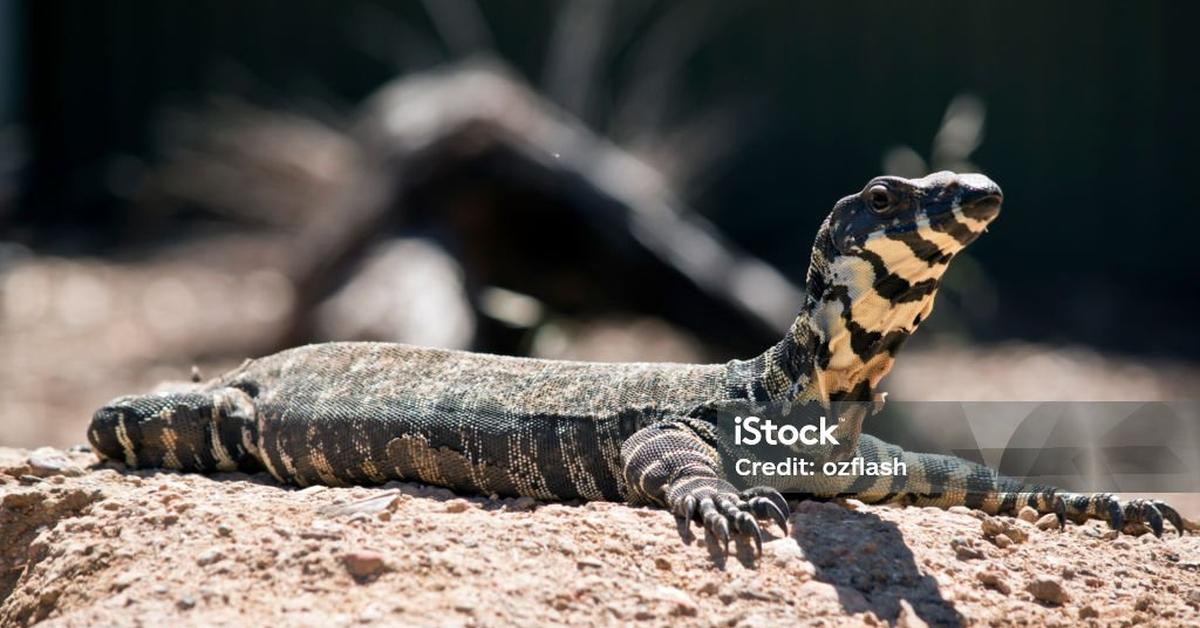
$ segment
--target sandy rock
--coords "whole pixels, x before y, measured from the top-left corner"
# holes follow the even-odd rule
[[[1018,518],[1029,523],[1033,523],[1037,521],[1039,517],[1037,510],[1029,506],[1025,506],[1020,509],[1017,515]]]
[[[987,570],[976,573],[977,579],[986,586],[1008,596],[1011,592],[1011,588],[1005,577],[1001,572],[993,570]]]
[[[963,537],[956,537],[950,541],[950,545],[959,560],[972,560],[985,558],[986,554],[976,546],[973,540]]]
[[[130,572],[126,572],[116,577],[113,581],[111,588],[114,591],[122,591],[134,584],[145,577],[144,573],[137,571],[132,571]]]
[[[980,526],[983,537],[994,543],[999,536],[1007,537],[1008,541],[1001,541],[1005,547],[1014,543],[1025,543],[1029,537],[1029,532],[1021,526],[1029,525],[1025,522],[1020,520],[1007,520],[991,516],[981,519]]]
[[[519,512],[524,512],[534,510],[537,505],[537,501],[532,498],[523,496],[511,500],[507,507],[508,510]]]
[[[1057,577],[1046,575],[1035,576],[1026,587],[1027,591],[1036,599],[1047,604],[1060,605],[1064,603],[1070,599],[1062,583]]]
[[[218,548],[210,548],[197,556],[196,563],[201,566],[205,566],[213,564],[220,561],[224,558],[223,552]]]
[[[27,459],[30,475],[43,478],[57,475],[78,476],[83,474],[84,470],[73,463],[64,452],[52,448],[44,447],[32,451]]]
[[[345,553],[342,557],[342,561],[348,573],[352,576],[359,579],[365,579],[383,572],[386,568],[385,557],[380,553],[375,551],[360,549]]]
[[[836,504],[796,501],[794,524],[783,539],[772,525],[759,558],[750,543],[735,543],[726,557],[695,527],[684,537],[668,512],[613,503],[558,504],[454,494],[398,481],[379,488],[331,487],[301,495],[260,475],[224,474],[219,478],[150,470],[90,469],[87,457],[67,452],[68,459],[86,472],[79,476],[55,475],[24,486],[7,473],[0,477],[0,625],[250,624],[307,625],[499,625],[628,624],[643,618],[656,625],[793,625],[799,620],[824,625],[1031,625],[1066,625],[1081,618],[1106,624],[1197,625],[1200,616],[1200,535],[1168,536],[1147,545],[1122,536],[1129,549],[1112,548],[1102,521],[1068,526],[1068,534],[1041,534],[1028,521],[979,513],[864,505],[853,512]],[[1055,574],[1064,597],[1060,603],[1036,601],[1023,589],[1035,574]],[[978,536],[986,519],[995,519],[995,540],[1015,529],[1029,532],[1027,540],[1001,551]],[[387,506],[374,515],[327,515],[327,511],[361,503]],[[0,449],[0,464],[28,467],[29,452]],[[458,499],[471,507],[450,513]]]
[[[445,503],[444,511],[448,513],[459,513],[464,512],[472,508],[473,505],[468,501],[464,499],[454,499]]]
[[[783,538],[765,543],[763,547],[763,558],[771,561],[776,565],[783,567],[794,573],[802,573],[810,576],[815,575],[816,568],[808,559],[800,545],[793,538]]]
[[[655,589],[654,593],[654,597],[667,603],[671,607],[670,614],[674,616],[693,617],[698,614],[698,606],[692,597],[685,592],[677,588],[669,586],[660,586]]]
[[[798,590],[803,596],[838,604],[848,613],[856,613],[865,611],[869,609],[869,605],[865,597],[858,591],[852,588],[844,586],[839,586],[816,580],[810,580],[799,587]]]
[[[895,628],[928,628],[928,624],[918,616],[911,604],[908,600],[901,599],[899,602],[900,610],[895,623]]]
[[[1036,528],[1044,531],[1057,529],[1059,526],[1058,520],[1056,515],[1052,513],[1041,516],[1041,517],[1036,520],[1035,525]]]

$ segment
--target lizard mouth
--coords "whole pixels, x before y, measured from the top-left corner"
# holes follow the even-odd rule
[[[969,204],[963,205],[962,210],[965,216],[974,220],[985,222],[989,222],[998,216],[1002,203],[1003,197],[999,194],[989,194]]]
[[[963,222],[963,218],[969,223],[989,223],[999,215],[1001,207],[1002,199],[996,196],[990,196],[968,203],[960,204],[948,204],[926,208],[926,216],[930,224],[942,224],[956,221]]]

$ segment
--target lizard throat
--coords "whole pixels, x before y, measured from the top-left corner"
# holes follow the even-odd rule
[[[852,255],[841,254],[819,235],[808,274],[806,302],[785,337],[760,357],[762,368],[757,388],[767,399],[800,402],[871,401],[881,379],[891,370],[898,349],[931,312],[945,262],[932,263],[901,253],[893,244],[870,245]]]

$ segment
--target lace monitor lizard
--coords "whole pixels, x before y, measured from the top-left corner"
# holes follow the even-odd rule
[[[720,364],[589,363],[520,358],[383,343],[327,343],[298,347],[245,363],[237,369],[186,390],[117,398],[94,414],[87,436],[98,454],[133,467],[160,467],[197,472],[263,468],[280,481],[304,485],[378,484],[393,479],[416,480],[465,492],[525,496],[550,500],[615,500],[658,505],[700,525],[727,546],[731,533],[745,535],[761,547],[759,520],[773,520],[786,531],[789,505],[776,488],[737,489],[726,471],[727,445],[706,412],[727,402],[817,404],[872,399],[901,344],[930,313],[941,276],[954,255],[977,238],[1000,212],[1000,187],[983,175],[940,172],[918,179],[879,177],[837,203],[818,231],[808,272],[806,301],[786,337],[757,357]],[[867,503],[891,502],[936,507],[964,506],[1009,515],[1025,505],[1077,521],[1100,517],[1119,530],[1125,522],[1143,522],[1161,536],[1165,517],[1182,535],[1183,525],[1175,509],[1157,500],[1118,500],[1109,494],[1072,494],[1041,486],[1026,486],[975,463],[949,456],[908,452],[862,433],[861,416],[838,427],[843,449],[830,457],[854,455],[870,460],[902,459],[910,471],[906,475],[871,479],[824,476],[797,479],[783,491],[822,498],[851,495]]]

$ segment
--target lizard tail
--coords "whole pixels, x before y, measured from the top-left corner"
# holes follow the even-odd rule
[[[159,467],[185,471],[208,472],[258,468],[254,403],[245,392],[233,388],[222,388],[212,392],[169,392],[116,398],[95,413],[88,430],[89,441],[100,458],[120,461],[130,468]]]

